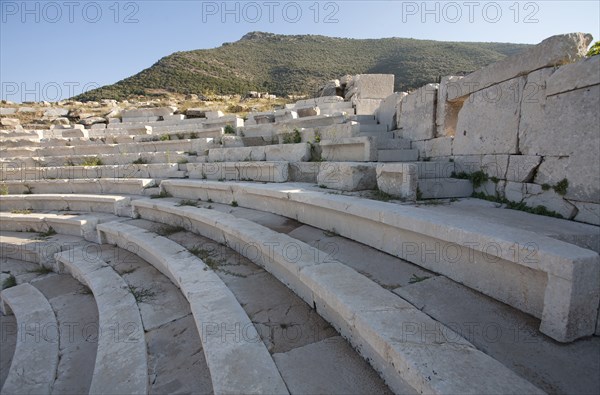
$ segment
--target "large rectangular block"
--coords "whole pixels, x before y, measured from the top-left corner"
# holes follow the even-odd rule
[[[459,113],[453,147],[453,155],[492,154],[518,154],[518,134],[521,93],[525,83],[525,79],[520,77],[486,88],[471,95],[464,103]]]
[[[370,164],[346,162],[347,163],[321,163],[317,177],[317,182],[320,186],[333,189],[345,191],[353,191],[374,189],[377,185],[376,174],[376,164]]]
[[[402,100],[407,94],[406,92],[402,92],[398,93],[394,93],[383,100],[380,105],[376,112],[376,118],[380,125],[385,125],[388,131],[395,130],[397,127]]]
[[[594,85],[600,84],[600,57],[593,56],[577,62],[561,66],[547,79],[546,88],[546,95],[549,96],[564,92],[583,88]]]
[[[468,95],[485,88],[529,73],[542,68],[558,66],[575,61],[584,57],[592,40],[592,35],[580,33],[571,33],[549,37],[533,47],[476,71],[466,76],[460,81],[461,89],[448,91],[448,100],[453,100]]]
[[[358,99],[384,99],[394,92],[394,74],[361,74],[353,76],[351,81],[348,85],[346,89],[350,91],[351,95]],[[349,94],[347,91],[346,95],[347,99]]]
[[[380,105],[381,105],[382,99],[368,99],[352,98],[352,102],[354,106],[356,115],[375,115]]]
[[[377,185],[378,189],[388,194],[415,201],[417,193],[417,182],[418,178],[417,171],[417,167],[413,164],[404,163],[406,164],[381,164],[377,165],[376,172]]]
[[[276,161],[299,162],[308,162],[311,158],[311,145],[307,143],[301,143],[297,144],[291,144],[273,145],[265,146],[264,149],[267,161]]]
[[[145,108],[130,110],[125,110],[121,111],[121,115],[124,121],[128,118],[153,117],[159,117],[167,115],[171,115],[174,113],[174,109],[170,107],[157,107],[155,108]]]
[[[567,157],[564,169],[555,169],[563,174],[569,184],[566,197],[578,201],[600,203],[600,157],[597,150],[600,145],[600,135],[597,128],[600,123],[600,115],[598,111],[600,104],[600,85],[593,86],[553,95],[546,98],[542,127],[521,130],[519,143],[522,153],[529,155],[554,156]],[[559,177],[549,177],[555,179]]]
[[[289,166],[288,162],[217,162],[215,163],[187,163],[187,169],[189,178],[201,179],[218,180],[253,181],[262,182],[288,182]]]
[[[320,143],[322,160],[330,161],[351,161],[368,162],[377,160],[377,146],[373,137],[354,137],[350,138],[343,138],[332,140],[322,140]]]
[[[433,138],[435,134],[435,115],[438,84],[428,84],[405,96],[402,100],[399,121],[399,128],[402,133],[402,137],[414,140],[424,140]]]

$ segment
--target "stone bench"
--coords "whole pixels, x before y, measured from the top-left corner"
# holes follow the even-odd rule
[[[46,268],[53,269],[55,265],[55,253],[63,251],[69,251],[77,247],[91,244],[82,239],[81,237],[57,234],[47,237],[41,237],[38,233],[6,232],[3,231],[0,235],[0,257],[5,258],[14,259],[37,264]]]
[[[105,242],[119,246],[143,258],[168,277],[179,287],[189,303],[199,332],[207,364],[210,370],[214,394],[247,393],[284,394],[288,392],[277,368],[251,321],[232,293],[217,275],[205,265],[203,261],[193,255],[180,245],[168,239],[131,225],[120,223],[105,223],[98,226],[98,231]],[[238,336],[233,336],[229,331],[235,328],[241,331]]]
[[[117,218],[113,215],[97,213],[95,215],[67,214],[34,213],[28,214],[16,214],[0,212],[0,231],[25,232],[33,232],[44,233],[52,229],[58,233],[66,235],[79,236],[88,241],[98,243],[98,238],[96,228],[97,224],[105,222],[115,221]]]
[[[389,386],[398,393],[412,392],[425,393],[539,393],[543,392],[476,348],[450,329],[438,323],[405,301],[349,267],[333,259],[329,255],[285,234],[274,231],[256,223],[217,211],[181,206],[174,202],[139,200],[134,203],[134,210],[141,218],[177,226],[225,244],[264,268],[292,290],[334,326],[383,376]]]
[[[51,146],[35,148],[8,148],[0,150],[0,158],[39,157],[89,155],[126,154],[156,152],[202,152],[207,149],[215,147],[215,141],[211,138],[198,138],[196,139],[159,141],[145,142],[132,142],[115,144],[112,139],[108,139],[106,143],[100,142],[88,145],[62,146]]]
[[[35,182],[21,181],[4,181],[0,182],[0,186],[7,186],[9,195],[32,194],[115,194],[144,195],[147,191],[152,190],[157,186],[154,179],[139,178],[115,179],[110,178],[106,179],[91,179],[87,180],[69,179],[43,180],[36,180]]]
[[[6,212],[17,210],[43,210],[66,211],[78,211],[106,213],[119,216],[131,217],[131,198],[122,196],[112,195],[93,195],[71,194],[29,194],[27,195],[10,195],[0,196],[0,210]]]
[[[317,184],[322,188],[327,188],[345,191],[373,190],[377,187],[376,172],[377,163],[351,162],[323,162],[319,164],[319,170],[317,176]]]
[[[360,126],[357,122],[349,121],[350,122],[338,123],[327,126],[321,127],[303,128],[298,130],[300,134],[302,142],[306,142],[317,143],[324,140],[333,140],[341,138],[349,138],[358,136],[360,132]],[[294,130],[281,130],[277,132],[278,144],[283,144],[286,138],[293,137]]]
[[[0,304],[4,315],[14,313],[17,323],[17,339],[14,353],[8,374],[1,391],[2,394],[50,394],[56,377],[59,357],[59,343],[58,324],[54,311],[45,296],[32,285],[25,283],[11,288],[5,289],[0,293]]]
[[[357,162],[368,162],[377,161],[377,153],[378,155],[377,145],[373,137],[352,137],[350,138],[342,138],[331,140],[322,140],[319,144],[321,148],[321,156],[323,160],[338,162],[344,161]]]
[[[558,341],[567,342],[593,334],[596,330],[599,301],[599,257],[596,252],[520,228],[492,223],[481,218],[471,218],[437,210],[425,206],[417,207],[380,202],[348,196],[335,195],[308,188],[306,184],[262,185],[243,183],[229,183],[229,196],[221,185],[213,194],[214,182],[202,181],[164,180],[160,187],[174,196],[184,198],[203,196],[226,204],[234,200],[241,206],[265,211],[289,217],[318,228],[335,231],[344,236],[444,275],[531,315],[541,319],[540,331]]]
[[[33,167],[4,166],[0,172],[0,181],[30,181],[64,179],[79,179],[90,180],[100,178],[181,178],[185,176],[185,172],[179,170],[179,165],[175,163],[173,164],[143,164],[113,165],[83,166]]]
[[[143,153],[136,153],[102,154],[100,157],[104,165],[129,165],[141,159],[147,164],[181,163],[185,161],[191,162],[204,161],[205,156],[191,155],[181,152],[145,152]],[[87,161],[92,160],[99,157],[99,155],[74,155],[70,156],[29,157],[0,159],[0,163],[6,166],[22,167],[33,167],[37,166],[46,167],[52,167],[72,165],[80,166]]]
[[[311,160],[311,148],[309,144],[303,143],[297,144],[288,144],[246,147],[222,148],[210,149],[208,155],[208,162],[227,162],[250,161],[276,161],[299,162],[305,162]]]
[[[225,162],[203,163],[191,163],[187,164],[187,170],[189,178],[196,179],[225,180],[241,180],[261,182],[273,182],[280,183],[288,181],[288,176],[289,166],[288,162]]]
[[[89,393],[94,394],[106,393],[137,394],[148,394],[148,369],[145,333],[137,303],[127,283],[110,266],[94,253],[90,253],[85,249],[74,249],[67,252],[58,252],[55,257],[57,272],[69,274],[82,283],[88,286],[95,298],[99,316],[99,332],[95,366]]]

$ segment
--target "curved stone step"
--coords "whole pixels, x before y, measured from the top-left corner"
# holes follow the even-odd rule
[[[138,195],[145,195],[147,190],[157,186],[154,179],[136,178],[110,178],[108,179],[90,179],[80,180],[74,179],[38,180],[34,182],[28,181],[4,181],[0,182],[0,186],[7,186],[9,195],[32,194],[63,194],[67,193],[78,194],[115,194]]]
[[[23,284],[3,290],[0,294],[2,308],[4,315],[12,311],[15,315],[17,320],[17,342],[10,369],[1,391],[4,394],[50,394],[55,378],[57,369],[59,349],[58,342],[58,326],[55,314],[47,299],[34,287],[29,284]]]
[[[272,356],[291,394],[319,393],[346,394],[363,394],[368,393],[391,394],[390,390],[376,372],[317,312],[272,275],[249,260],[227,247],[202,236],[183,230],[173,228],[163,224],[142,219],[138,219],[127,222],[133,225],[149,231],[161,234],[184,247],[204,260],[232,292],[255,326],[262,340]]]
[[[67,252],[60,252],[56,254],[57,267],[59,272],[67,272],[75,278],[88,286],[93,293],[97,304],[99,316],[99,327],[98,346],[90,393],[95,394],[112,393],[135,394],[148,394],[148,369],[145,338],[142,322],[136,301],[129,287],[119,275],[103,260],[83,249],[75,249]]]
[[[73,194],[28,194],[26,195],[10,195],[0,196],[0,203],[1,211],[26,210],[44,210],[67,211],[78,211],[108,213],[118,216],[126,216],[131,217],[131,211],[130,204],[131,198],[118,195],[95,195]]]
[[[70,179],[82,179],[87,180],[99,178],[183,178],[185,172],[179,170],[179,164],[175,163],[171,164],[168,163],[164,164],[144,164],[81,166],[34,167],[17,167],[5,166],[0,169],[0,181],[28,181],[33,183],[39,180]]]
[[[274,362],[262,342],[255,342],[258,335],[250,320],[231,292],[214,272],[210,271],[204,262],[173,241],[128,224],[118,223],[105,223],[98,226],[102,240],[128,250],[145,259],[179,286],[190,304],[203,345],[203,349],[210,369],[214,393],[287,393],[286,387]],[[244,328],[244,335],[240,337],[225,331],[233,328]]]
[[[403,300],[347,266],[333,259],[304,243],[244,219],[240,219],[224,213],[187,206],[177,206],[175,202],[138,200],[133,203],[135,213],[142,218],[181,227],[227,245],[269,271],[311,305],[360,351],[383,376],[394,391],[401,393],[410,388],[414,391],[430,393],[544,393],[537,388],[479,350],[448,328],[436,322]],[[107,223],[98,226],[101,233]]]
[[[67,212],[62,214],[42,213],[15,214],[11,213],[0,212],[0,231],[25,232],[37,232],[42,233],[47,232],[51,229],[61,234],[83,237],[86,241],[97,242],[97,235],[96,226],[98,223],[114,221],[120,219],[113,215],[100,213],[79,215]]]
[[[55,253],[63,251],[69,251],[75,248],[88,246],[90,243],[77,236],[73,236],[57,234],[47,235],[37,233],[19,232],[9,232],[3,231],[0,235],[0,257],[5,258],[14,259],[37,264],[48,269],[53,269],[55,264]]]
[[[227,204],[235,200],[238,205],[286,216],[325,230],[332,230],[342,235],[446,276],[518,309],[541,319],[540,331],[558,341],[567,342],[593,334],[596,328],[600,291],[597,280],[600,274],[599,257],[597,253],[523,228],[503,224],[491,223],[483,217],[473,218],[463,214],[437,210],[433,207],[404,205],[374,201],[357,197],[326,193],[305,184],[265,185],[246,183],[216,183],[208,181],[182,180],[165,180],[160,185],[168,193],[181,198],[208,199]]]

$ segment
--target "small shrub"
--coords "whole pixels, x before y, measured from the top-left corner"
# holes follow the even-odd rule
[[[297,144],[300,143],[301,143],[302,139],[301,135],[298,129],[294,129],[294,132],[292,136],[292,142]]]
[[[193,132],[191,133],[189,138],[192,139],[197,139],[199,138],[197,133]]]
[[[137,303],[142,303],[154,300],[156,293],[150,289],[129,285],[129,288]]]
[[[19,210],[12,210],[11,213],[14,214],[31,214],[32,211],[28,209],[21,209]]]
[[[177,206],[191,206],[196,207],[198,203],[198,201],[192,200],[181,200]]]
[[[415,274],[413,274],[409,280],[409,284],[412,284],[424,281],[425,280],[430,278],[431,277],[427,276],[420,277]]]
[[[171,139],[169,134],[164,134],[160,136],[159,140],[162,141],[169,141]]]
[[[320,183],[319,188],[323,189],[327,189],[329,187],[325,186],[327,185],[321,184]]]
[[[76,166],[76,165],[72,159],[67,159],[66,164],[65,162],[65,166]]]
[[[234,127],[230,125],[226,125],[224,129],[224,133],[227,134],[236,134],[236,131]]]
[[[180,232],[185,231],[185,229],[181,227],[177,226],[163,225],[155,232],[161,236],[169,236]]]
[[[9,190],[7,185],[0,185],[0,195],[7,195],[9,194]]]
[[[549,184],[545,183],[541,185],[541,187],[543,191],[547,191],[551,189],[551,186]]]
[[[588,57],[599,55],[600,55],[600,41],[598,41],[592,45],[586,55]]]
[[[554,191],[560,195],[562,196],[566,195],[568,187],[569,184],[567,179],[565,178],[553,186]]]
[[[180,140],[184,140],[185,138],[185,134],[183,133],[177,133],[176,135],[179,141]]]
[[[148,160],[144,158],[140,157],[132,162],[133,163],[131,164],[138,165],[148,164]]]
[[[44,266],[40,266],[36,268],[31,270],[26,271],[29,273],[33,273],[43,275],[48,274],[53,272],[53,270],[45,267]]]
[[[50,228],[45,232],[39,232],[38,234],[40,238],[46,238],[57,234],[57,233],[52,227],[48,227]]]
[[[103,165],[103,164],[102,160],[98,157],[93,157],[95,158],[89,158],[85,159],[82,163],[82,166],[87,167],[99,166]]]
[[[2,284],[2,288],[5,289],[13,287],[17,285],[16,279],[14,275],[10,274],[10,276],[4,280]]]
[[[236,202],[235,200],[231,202],[231,206],[234,207],[238,207],[238,205],[237,200]]]
[[[173,196],[165,190],[161,190],[161,191],[159,194],[151,195],[150,198],[153,199],[168,198]]]
[[[474,188],[478,188],[479,187],[485,182],[489,179],[486,173],[481,170],[478,171],[473,173],[472,173],[469,178],[470,179],[472,183]]]

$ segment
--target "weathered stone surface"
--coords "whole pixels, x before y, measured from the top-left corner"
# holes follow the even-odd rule
[[[13,127],[20,125],[20,120],[16,118],[0,118],[0,125],[4,126]]]
[[[0,306],[4,315],[14,311],[18,323],[17,338],[15,350],[9,372],[2,388],[2,392],[8,394],[26,393],[49,394],[55,379],[59,352],[57,330],[58,326],[55,314],[47,299],[36,288],[29,284],[22,284],[11,288],[4,289],[0,295]],[[33,328],[37,329],[32,336]]]
[[[377,120],[381,125],[385,125],[388,131],[397,129],[398,122],[399,116],[401,110],[401,106],[402,100],[407,94],[406,92],[401,92],[399,93],[394,93],[383,100],[377,110],[376,114]]]
[[[319,170],[320,166],[320,162],[292,162],[289,166],[289,182],[296,182],[317,183],[317,177]]]
[[[0,115],[11,115],[16,113],[17,111],[17,109],[15,108],[6,108],[2,107],[4,108],[0,108]]]
[[[265,147],[261,146],[256,147],[242,147],[220,148],[210,149],[208,155],[208,161],[213,162],[230,162],[253,161],[262,161],[266,160],[265,151]]]
[[[448,102],[448,91],[459,90],[461,89],[459,82],[463,77],[451,76],[446,76],[441,79],[438,90],[436,116],[436,136],[454,136],[456,125],[458,112],[462,105],[462,101],[454,102]]]
[[[300,162],[308,162],[311,158],[311,145],[306,143],[301,143],[297,144],[269,145],[264,147],[265,156],[267,161],[277,161]]]
[[[158,107],[154,108],[145,108],[130,110],[124,110],[120,113],[124,121],[127,119],[132,118],[155,117],[159,117],[167,115],[172,115],[176,110],[172,107]]]
[[[346,98],[353,97],[357,99],[384,99],[393,93],[394,85],[394,74],[361,74],[359,75],[355,75],[347,87]]]
[[[90,126],[94,124],[101,123],[105,123],[107,122],[106,118],[100,117],[88,117],[90,118],[81,119],[78,123],[86,126]]]
[[[317,177],[317,183],[321,186],[333,189],[347,191],[353,191],[373,189],[377,186],[376,171],[376,164],[370,164],[346,162],[341,162],[337,163],[321,163]]]
[[[285,353],[275,353],[273,357],[291,393],[298,393],[315,394],[319,393],[338,394],[354,394],[367,393],[390,394],[390,390],[366,363],[363,359],[358,356],[341,336],[337,336],[294,349]],[[305,379],[310,376],[310,380]]]
[[[307,117],[312,116],[317,116],[321,114],[319,107],[303,107],[301,108],[296,108],[296,112],[299,118]]]
[[[508,169],[506,173],[506,180],[517,182],[531,182],[537,168],[541,164],[542,156],[513,155],[509,155]]]
[[[489,177],[495,177],[499,179],[505,179],[508,166],[509,156],[507,155],[464,155],[456,156],[455,154],[454,158],[455,168],[457,173],[463,172],[469,174],[471,174],[481,170],[486,173]]]
[[[470,180],[450,178],[439,178],[437,179],[424,179],[418,180],[418,188],[422,199],[460,198],[469,197],[473,194],[473,186]]]
[[[377,188],[385,193],[410,200],[416,200],[417,190],[418,170],[416,165],[406,163],[404,164],[378,164],[376,170]]]
[[[67,115],[68,115],[69,111],[68,109],[60,108],[49,108],[51,109],[47,109],[44,113],[44,117],[49,118],[63,117]]]
[[[565,92],[590,86],[600,84],[600,57],[593,56],[574,63],[564,65],[560,67],[547,79],[546,88],[546,95],[550,96]]]
[[[439,137],[428,140],[420,141],[413,141],[411,145],[413,149],[417,149],[419,152],[419,156],[421,159],[425,158],[446,157],[452,155],[452,147],[453,139],[450,137]]]
[[[464,77],[460,82],[462,89],[448,92],[448,100],[453,100],[493,85],[527,74],[532,71],[546,67],[557,66],[579,60],[586,54],[587,48],[591,42],[593,36],[581,32],[549,37],[537,45],[525,51],[506,58],[474,72]]]
[[[569,183],[567,197],[577,201],[600,202],[600,174],[597,170],[600,166],[600,157],[596,149],[600,144],[600,135],[597,131],[600,123],[600,115],[597,109],[600,105],[600,85],[593,86],[547,97],[543,128],[535,130],[529,130],[521,134],[520,140],[521,152],[531,155],[558,156],[568,156],[565,177]],[[543,163],[541,167],[547,168]]]
[[[191,108],[186,110],[186,116],[192,118],[206,118],[206,114],[209,110],[208,109],[200,108]]]
[[[435,123],[436,99],[438,92],[438,84],[428,84],[405,96],[402,100],[398,126],[402,133],[402,137],[414,140],[426,140],[435,137]]]
[[[187,170],[190,178],[215,180],[232,180],[270,182],[288,182],[289,166],[288,162],[219,162],[215,163],[187,163]]]
[[[334,79],[329,81],[323,86],[319,89],[319,96],[336,96],[341,89],[340,81],[338,79]]]
[[[486,88],[471,95],[464,103],[459,113],[453,147],[453,155],[492,154],[518,154],[518,137],[520,102],[516,93],[522,92],[525,79],[520,77]]]
[[[576,214],[575,206],[571,204],[560,195],[551,189],[544,191],[542,187],[538,184],[513,182],[507,181],[504,193],[506,198],[510,201],[515,202],[524,202],[528,206],[532,208],[539,206],[543,206],[550,211],[553,211],[568,219],[572,218]]]
[[[568,201],[572,204],[577,208],[577,214],[573,220],[595,225],[600,225],[600,204],[595,203],[591,203],[572,201]]]
[[[356,115],[375,115],[383,99],[366,99],[352,98],[352,102],[354,106]]]
[[[206,111],[205,113],[205,117],[208,119],[216,119],[224,117],[224,113],[222,111],[218,110],[219,111]]]
[[[377,146],[373,137],[352,137],[348,138],[341,138],[333,140],[321,140],[320,144],[321,150],[321,156],[324,160],[331,161],[361,161],[368,162],[377,160]]]

